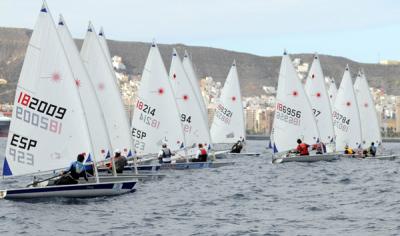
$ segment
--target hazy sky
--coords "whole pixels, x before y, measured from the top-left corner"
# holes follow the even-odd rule
[[[210,46],[268,56],[273,55],[280,55],[285,47],[290,53],[311,52],[343,56],[362,62],[376,62],[381,59],[400,59],[400,0],[196,0],[49,0],[48,5],[55,20],[62,13],[74,37],[83,38],[89,19],[97,28],[104,27],[107,38],[116,40],[149,42],[154,38],[160,43],[181,43],[192,45]],[[0,26],[33,28],[42,0],[0,0]]]

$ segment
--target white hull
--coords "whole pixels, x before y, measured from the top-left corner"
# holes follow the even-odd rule
[[[31,187],[15,189],[3,190],[0,191],[0,198],[7,199],[23,199],[46,198],[60,197],[71,198],[83,198],[90,197],[109,196],[118,195],[134,191],[134,187],[136,183],[136,180],[132,180],[128,181],[109,182],[99,183],[89,183],[85,184],[65,185],[58,185],[42,187]]]
[[[308,162],[327,161],[333,161],[339,159],[339,154],[318,154],[318,155],[298,156],[294,156],[282,157],[284,156],[273,157],[272,162],[274,164],[286,162]]]

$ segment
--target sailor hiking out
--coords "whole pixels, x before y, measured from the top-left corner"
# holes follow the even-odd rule
[[[66,170],[61,173],[62,176],[57,180],[55,182],[56,185],[62,185],[77,184],[80,177],[82,177],[87,181],[88,181],[86,169],[84,163],[85,155],[80,153],[77,157],[77,161],[73,162]]]
[[[232,147],[231,149],[231,153],[240,153],[243,147],[242,140],[238,140]]]
[[[303,140],[299,139],[297,141],[298,145],[296,149],[296,153],[297,153],[301,156],[309,155],[309,153],[308,149],[309,145],[301,141]]]

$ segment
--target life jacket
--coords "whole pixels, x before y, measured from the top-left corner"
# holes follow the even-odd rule
[[[349,148],[348,148],[346,149],[345,150],[345,154],[354,154],[354,153],[353,149]]]
[[[70,172],[71,176],[75,179],[79,179],[79,177],[84,177],[85,174],[86,176],[85,170],[86,172],[84,164],[78,161],[76,161],[71,164]]]
[[[201,148],[200,151],[200,156],[199,154],[198,159],[205,162],[206,160],[207,162],[208,153],[207,155],[207,150],[205,148]]]
[[[169,148],[163,148],[162,151],[162,160],[164,163],[168,163],[171,162],[171,158],[172,154]]]
[[[300,155],[309,155],[308,149],[308,145],[304,143],[300,143],[297,147],[298,152],[299,150]]]

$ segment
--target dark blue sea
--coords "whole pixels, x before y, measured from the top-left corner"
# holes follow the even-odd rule
[[[18,201],[0,200],[0,235],[147,235],[310,235],[400,235],[400,180],[399,176],[400,160],[390,161],[348,159],[334,162],[271,164],[271,155],[265,149],[266,141],[248,141],[247,151],[263,152],[262,157],[234,157],[235,165],[214,169],[174,171],[163,171],[167,176],[163,180],[138,183],[136,192],[115,197],[86,199],[57,199],[42,201]],[[386,144],[387,150],[400,151],[400,144]],[[16,182],[2,181],[0,187],[2,189]],[[5,140],[0,149],[4,152]],[[21,186],[26,184],[26,180],[21,180]]]

